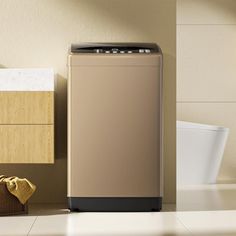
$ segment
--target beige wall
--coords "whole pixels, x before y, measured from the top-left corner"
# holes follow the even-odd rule
[[[57,74],[56,101],[56,163],[52,165],[0,165],[0,174],[26,176],[38,185],[38,190],[31,201],[38,202],[62,202],[66,200],[66,76],[66,63],[67,49],[71,43],[101,41],[142,41],[158,42],[164,51],[164,58],[165,126],[165,195],[165,202],[175,202],[175,139],[176,101],[175,84],[176,26],[176,9],[175,0],[76,0],[0,0],[0,7],[0,63],[2,67],[53,67]]]
[[[230,133],[218,179],[221,182],[236,182],[236,121],[235,117],[236,115],[236,0],[178,0],[177,3],[177,119],[189,121],[206,123],[224,126],[230,128]]]

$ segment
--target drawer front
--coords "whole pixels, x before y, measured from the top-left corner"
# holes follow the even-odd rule
[[[54,124],[54,92],[22,92],[0,91],[0,124]]]
[[[54,125],[0,125],[0,163],[54,163]]]

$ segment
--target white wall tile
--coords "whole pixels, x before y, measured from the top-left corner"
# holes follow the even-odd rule
[[[211,26],[207,25],[200,25],[196,26],[188,25],[179,25],[177,28],[177,101],[236,101],[236,25],[228,25],[226,26],[218,25]]]
[[[216,125],[226,127],[230,129],[228,140],[225,151],[220,170],[220,173],[218,179],[221,180],[228,180],[226,181],[232,180],[236,181],[236,124],[235,120],[236,120],[236,103],[177,103],[177,119],[187,121],[201,123]]]
[[[231,130],[222,165],[219,178],[226,179],[231,182],[236,180],[236,175],[235,171],[236,165],[236,144],[236,126],[234,117],[236,114],[236,16],[236,0],[177,0],[177,97],[177,101],[182,102],[189,102],[187,103],[178,103],[177,110],[177,118],[188,121],[207,123],[229,127]]]
[[[236,1],[234,0],[177,0],[177,24],[236,24]]]

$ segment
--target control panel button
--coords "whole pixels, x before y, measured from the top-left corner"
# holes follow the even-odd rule
[[[147,53],[151,53],[151,50],[147,48],[146,49],[144,48],[135,49],[137,48],[133,49],[128,49],[128,50],[124,48],[119,48],[121,49],[115,48],[108,48],[104,49],[100,48],[96,48],[92,50],[95,52],[93,53],[102,53],[111,54],[109,53],[116,54],[124,54],[129,53],[127,54],[138,53],[142,53],[140,54]]]
[[[118,53],[119,51],[119,49],[115,48],[113,48],[111,49],[112,53]]]
[[[103,53],[103,50],[101,49],[95,49],[95,52],[98,53]]]

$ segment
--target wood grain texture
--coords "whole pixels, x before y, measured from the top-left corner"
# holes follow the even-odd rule
[[[54,125],[0,125],[0,163],[54,163]]]
[[[0,124],[54,124],[54,92],[24,92],[0,91]]]

